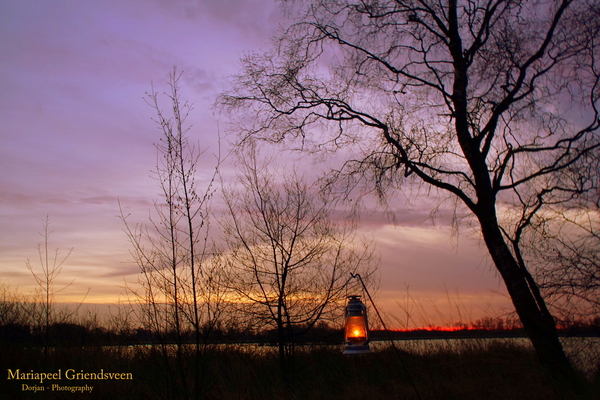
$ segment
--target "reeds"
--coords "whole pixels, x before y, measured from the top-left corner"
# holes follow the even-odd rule
[[[171,374],[174,356],[165,358],[158,348],[153,346],[115,346],[55,347],[49,353],[48,360],[44,364],[43,349],[39,347],[4,347],[1,353],[0,363],[4,369],[27,371],[51,371],[71,369],[93,372],[101,370],[132,373],[133,379],[126,381],[59,381],[61,385],[87,384],[95,387],[91,393],[85,395],[89,399],[182,399],[184,393],[191,393],[189,398],[233,400],[318,399],[360,400],[365,399],[436,399],[471,399],[475,400],[536,399],[551,400],[559,398],[540,366],[532,350],[514,340],[463,340],[444,346],[440,340],[434,348],[416,351],[415,346],[399,346],[400,352],[396,353],[388,347],[383,347],[368,355],[344,356],[338,346],[305,346],[297,352],[293,367],[283,380],[276,351],[255,351],[247,346],[223,345],[210,347],[202,356],[203,376],[199,392],[193,394],[190,387],[184,389],[179,384],[190,381]],[[31,382],[2,379],[1,397],[5,399],[41,398],[40,394],[22,392],[21,384]],[[193,377],[195,352],[190,349],[184,355],[185,370]],[[46,391],[44,399],[62,399],[66,394]],[[597,373],[590,388],[600,394],[600,378]]]

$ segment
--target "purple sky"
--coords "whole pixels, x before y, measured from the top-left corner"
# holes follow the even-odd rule
[[[226,129],[227,121],[213,116],[211,108],[216,96],[228,87],[229,77],[240,69],[239,58],[248,52],[266,50],[282,19],[277,4],[259,0],[124,0],[120,1],[0,0],[0,140],[0,279],[14,289],[30,294],[35,284],[25,265],[27,258],[37,267],[37,244],[41,242],[42,221],[49,215],[52,229],[51,248],[75,249],[65,265],[59,283],[75,282],[56,299],[75,302],[91,287],[86,302],[117,302],[124,280],[134,281],[139,270],[130,261],[128,242],[119,215],[118,199],[135,220],[144,222],[159,190],[150,173],[157,159],[154,144],[161,134],[151,120],[153,114],[142,98],[153,82],[158,90],[164,90],[168,73],[175,64],[183,72],[183,97],[194,104],[192,138],[215,150],[218,131]],[[484,251],[466,228],[458,239],[450,236],[450,229],[440,218],[435,227],[426,221],[430,210],[398,208],[396,227],[382,219],[364,221],[361,229],[375,238],[382,258],[379,301],[396,324],[406,324],[406,310],[410,310],[412,325],[440,324],[498,314],[510,306],[496,273],[491,270]],[[212,160],[208,159],[205,170],[198,171],[200,180],[211,171]]]

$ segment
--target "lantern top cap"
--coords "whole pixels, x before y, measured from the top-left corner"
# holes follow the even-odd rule
[[[349,295],[346,297],[350,300],[361,300],[359,299],[363,296],[359,295]]]

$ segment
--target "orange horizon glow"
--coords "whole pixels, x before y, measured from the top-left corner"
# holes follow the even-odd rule
[[[484,328],[479,328],[471,326],[462,326],[458,327],[452,326],[428,326],[426,327],[418,327],[406,329],[390,329],[390,331],[395,332],[403,332],[401,333],[410,332],[414,332],[423,331],[432,332],[436,331],[440,332],[451,332],[467,330],[479,330]]]
[[[495,328],[490,328],[478,327],[470,325],[464,325],[462,326],[436,326],[418,327],[406,329],[390,329],[390,331],[395,332],[415,332],[420,331],[435,332],[433,331],[442,332],[452,332],[470,330],[492,330]],[[513,327],[505,327],[506,330],[516,329],[520,329],[520,326]]]

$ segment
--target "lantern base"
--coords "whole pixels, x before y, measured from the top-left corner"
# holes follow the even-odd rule
[[[366,354],[371,353],[371,351],[368,344],[364,345],[346,345],[343,354],[351,355],[358,354]]]

